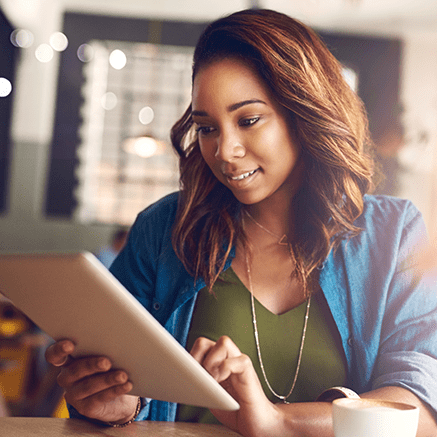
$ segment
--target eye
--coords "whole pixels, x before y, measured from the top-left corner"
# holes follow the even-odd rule
[[[258,117],[245,118],[241,120],[240,119],[239,125],[243,127],[249,127],[253,125],[259,121],[260,117],[256,116]]]
[[[214,127],[210,126],[199,126],[196,128],[196,132],[201,135],[204,136],[205,136],[211,133],[215,130]]]

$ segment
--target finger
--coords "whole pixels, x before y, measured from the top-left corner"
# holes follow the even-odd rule
[[[48,362],[53,365],[57,367],[62,366],[66,363],[69,357],[74,351],[75,347],[74,343],[70,340],[62,340],[56,342],[48,347],[45,352],[45,357]]]
[[[79,381],[92,375],[99,373],[107,372],[111,369],[112,365],[111,361],[105,357],[87,357],[74,360],[70,365],[64,366],[58,376],[58,382],[60,386],[67,389]]]
[[[210,370],[213,376],[241,405],[255,405],[265,398],[264,392],[250,358],[243,354],[239,356],[226,359],[220,366]]]
[[[226,359],[221,362],[219,366],[215,366],[212,370],[215,374],[215,379],[220,383],[228,379],[230,376],[235,375],[239,377],[239,381],[244,383],[249,382],[249,374],[251,377],[251,371],[253,367],[252,360],[246,355],[242,354],[237,357],[231,357]]]
[[[195,341],[191,350],[190,353],[198,362],[202,364],[203,360],[204,362],[205,357],[215,345],[216,343],[213,341],[204,337],[199,337]]]
[[[117,370],[117,371],[108,372],[91,376],[80,381],[71,387],[66,393],[66,397],[72,401],[81,401],[85,399],[93,397],[97,400],[106,401],[112,400],[116,397],[129,392],[133,388],[132,383],[128,379],[126,372]]]
[[[240,350],[230,338],[226,336],[222,336],[209,350],[207,354],[205,354],[202,364],[208,371],[215,373],[215,369],[222,365],[225,360],[234,357],[238,357],[242,355]]]

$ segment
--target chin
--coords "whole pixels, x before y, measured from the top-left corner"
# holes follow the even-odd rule
[[[264,197],[258,196],[248,193],[237,193],[233,192],[234,195],[237,200],[241,203],[245,205],[251,205],[256,204],[264,200]]]

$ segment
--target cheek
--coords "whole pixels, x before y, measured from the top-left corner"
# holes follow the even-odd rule
[[[204,144],[199,146],[200,152],[202,158],[206,164],[218,179],[221,175],[220,169],[218,167],[218,162],[215,157],[215,151],[213,147],[209,145],[207,146]]]
[[[286,126],[282,126],[282,128],[277,130],[275,135],[270,144],[272,144],[272,155],[273,153],[277,156],[281,157],[290,164],[290,161],[294,162],[298,160],[300,153],[300,148],[298,147],[296,142]]]
[[[266,165],[275,163],[277,165],[283,163],[284,160],[288,160],[291,154],[290,145],[290,140],[288,136],[284,135],[279,131],[274,132],[270,131],[271,132],[266,132],[261,136],[256,139],[256,141],[252,142],[252,152]]]
[[[211,147],[207,147],[204,143],[203,145],[199,140],[199,147],[201,155],[203,159],[208,165],[209,166],[212,164],[214,156],[213,152]]]
[[[284,148],[288,146],[292,141],[291,136],[287,127],[285,123],[281,120],[277,120],[272,124],[268,125],[260,131],[257,131],[256,135],[253,139],[252,145],[256,145],[257,151],[263,151],[271,153],[280,154],[284,153]]]

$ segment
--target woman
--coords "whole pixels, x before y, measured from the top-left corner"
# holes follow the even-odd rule
[[[217,420],[246,436],[295,435],[332,436],[330,402],[311,402],[330,386],[346,386],[362,396],[408,402],[421,407],[419,437],[436,433],[437,389],[437,300],[412,273],[410,256],[420,248],[426,232],[420,214],[409,202],[365,194],[371,189],[372,161],[365,151],[368,142],[366,120],[361,103],[342,78],[341,67],[312,30],[284,15],[264,9],[238,12],[206,27],[194,53],[192,104],[172,130],[172,144],[180,156],[181,192],[168,196],[141,213],[131,231],[127,245],[112,266],[112,272],[240,403],[239,412],[212,411]],[[132,387],[124,371],[111,371],[111,362],[102,356],[71,360],[74,344],[65,340],[48,348],[48,361],[61,367],[59,380],[73,416],[83,416],[118,426],[137,420],[169,420],[214,421],[210,411],[154,401],[148,402],[128,395]]]

